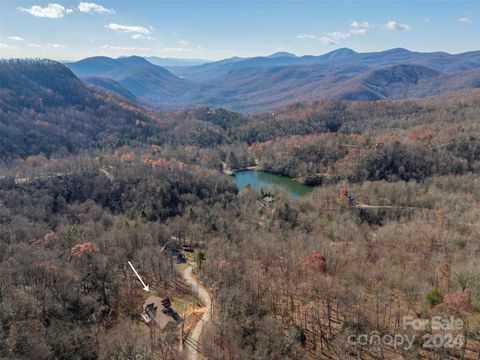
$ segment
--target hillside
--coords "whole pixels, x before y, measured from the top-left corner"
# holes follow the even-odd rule
[[[440,72],[427,67],[416,65],[396,65],[384,68],[372,69],[365,65],[357,65],[343,64],[335,66],[320,65],[262,68],[251,68],[232,71],[199,94],[191,94],[186,98],[186,102],[195,102],[242,111],[254,112],[277,107],[291,102],[318,99],[372,100],[422,98],[464,89],[477,88],[480,81],[480,70],[472,70],[453,74]]]
[[[9,163],[18,158],[24,159],[31,155],[40,155],[48,158],[93,151],[107,151],[127,145],[144,144],[165,144],[201,146],[215,146],[233,141],[228,133],[233,129],[247,120],[242,115],[223,110],[210,110],[203,107],[190,111],[180,111],[162,114],[134,103],[135,96],[115,81],[107,78],[87,77],[95,86],[86,84],[80,80],[64,65],[48,60],[11,60],[0,62],[0,139],[0,163],[5,162]]]
[[[84,77],[83,80],[85,82],[93,85],[104,90],[117,94],[125,98],[133,101],[137,98],[134,94],[124,87],[117,82],[109,78],[101,77]]]
[[[339,98],[351,100],[371,100],[394,99],[405,99],[422,98],[439,95],[450,92],[465,89],[478,88],[480,84],[480,69],[466,71],[459,73],[443,73],[424,66],[414,65],[396,65],[390,67],[372,70],[365,74],[361,74],[333,88],[330,94],[330,98]]]
[[[158,102],[165,105],[175,104],[178,97],[187,92],[192,86],[189,82],[174,75],[164,68],[153,64],[141,57],[134,56],[115,59],[105,57],[94,57],[85,59],[78,62],[66,64],[76,75],[88,82],[92,77],[97,78],[99,77],[113,80],[137,97],[154,104]]]
[[[65,106],[84,105],[89,94],[82,82],[67,68],[53,61],[48,60],[34,61],[14,60],[8,61],[2,60],[0,63],[0,89],[2,110],[14,109],[20,107],[32,108],[37,110],[42,107],[47,106]]]
[[[0,62],[0,114],[0,139],[1,137],[0,154],[2,160],[40,154],[46,155],[75,153],[84,149],[116,146],[139,140],[145,141],[159,134],[159,126],[151,120],[145,111],[129,104],[123,99],[84,85],[68,68],[61,64],[48,60],[11,60]]]

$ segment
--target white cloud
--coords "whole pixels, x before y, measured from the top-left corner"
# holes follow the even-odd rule
[[[66,47],[66,46],[61,44],[55,43],[39,44],[34,43],[30,43],[26,45],[29,47],[45,50],[50,50],[65,49]]]
[[[351,29],[350,32],[354,35],[363,35],[367,34],[367,29]]]
[[[364,35],[369,31],[367,30],[373,27],[370,23],[366,22],[352,21],[350,24],[350,33],[354,35]]]
[[[322,36],[318,37],[314,35],[310,34],[305,34],[305,33],[297,35],[297,38],[307,40],[318,40],[321,44],[326,45],[334,45],[339,43],[339,41],[347,39],[351,36],[349,33],[341,32],[336,31],[338,32],[331,32],[327,33]]]
[[[363,22],[353,21],[350,23],[350,27],[354,29],[368,29],[372,27],[370,23],[366,22]]]
[[[100,47],[103,49],[116,50],[133,50],[137,48],[135,47],[130,47],[118,46],[108,45],[104,45]]]
[[[385,26],[388,30],[397,31],[408,31],[412,28],[407,24],[403,24],[396,22],[398,21],[390,20]]]
[[[472,23],[472,19],[468,17],[462,17],[458,19],[459,22],[466,23]]]
[[[114,23],[109,23],[111,24],[106,25],[106,27],[112,30],[124,33],[130,33],[147,34],[147,35],[151,33],[151,30],[145,27],[141,26],[122,25]]]
[[[135,40],[155,40],[155,38],[150,36],[137,33],[134,34],[130,37]]]
[[[100,47],[100,52],[108,54],[123,54],[121,55],[130,54],[135,54],[137,55],[146,54],[150,55],[155,54],[171,54],[169,55],[191,53],[197,50],[183,47],[142,47],[126,45],[113,45],[105,44]]]
[[[178,41],[179,44],[184,46],[188,46],[189,44],[189,42],[185,40],[182,40]]]
[[[101,5],[95,3],[87,2],[79,2],[81,3],[78,5],[78,9],[82,12],[87,13],[93,12],[91,13],[106,14],[113,14],[116,12],[112,9],[109,9],[104,7]]]
[[[71,8],[66,8],[62,5],[55,3],[50,3],[47,7],[43,7],[36,5],[29,8],[25,8],[21,7],[17,8],[19,11],[26,12],[32,15],[37,17],[52,18],[62,18],[66,14],[74,12]]]
[[[302,33],[302,34],[297,35],[296,37],[299,39],[309,40],[313,40],[317,38],[316,37],[315,35]]]
[[[352,35],[362,34],[366,34],[366,29],[371,27],[369,23],[365,22],[362,23],[358,22],[352,22],[351,25],[352,29],[348,32],[335,31],[326,33],[322,36],[317,36],[310,34],[303,33],[296,36],[298,39],[309,40],[318,40],[321,44],[328,45],[335,45],[344,40],[349,39]]]
[[[324,44],[325,45],[333,45],[338,44],[338,41],[336,41],[333,39],[326,36],[323,36],[319,38],[320,43]]]
[[[192,49],[180,47],[172,48],[174,47],[166,47],[164,48],[158,49],[158,51],[163,52],[178,52],[176,53],[183,52],[191,52],[194,50]]]
[[[24,39],[22,37],[18,36],[9,36],[10,41],[11,40],[18,41],[24,41]]]
[[[136,50],[140,50],[144,51],[151,50],[150,48],[144,47],[126,46],[120,46],[108,45],[105,45],[101,46],[101,49],[112,50],[133,51]]]
[[[11,47],[9,45],[4,43],[0,43],[0,49],[7,49]]]
[[[335,41],[344,40],[349,38],[351,34],[347,33],[341,32],[336,31],[338,32],[330,32],[326,34],[327,37]]]

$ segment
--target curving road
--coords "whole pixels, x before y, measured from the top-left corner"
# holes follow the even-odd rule
[[[192,275],[193,266],[189,266],[181,271],[182,277],[206,308],[206,310],[202,316],[193,329],[189,336],[193,343],[199,344],[204,325],[210,320],[211,316],[211,298],[207,291],[205,287],[198,283],[197,279]],[[202,357],[193,347],[187,344],[186,349],[187,360],[198,360]]]

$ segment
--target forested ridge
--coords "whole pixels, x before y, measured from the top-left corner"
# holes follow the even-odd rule
[[[479,88],[480,51],[455,54],[440,52],[427,53],[398,48],[377,52],[359,53],[344,47],[319,56],[308,55],[300,56],[281,52],[270,55],[247,58],[232,58],[191,66],[170,66],[166,68],[155,65],[155,60],[136,56],[113,58],[97,56],[66,64],[76,75],[101,87],[123,94],[127,91],[134,94],[136,98],[158,108],[167,109],[196,105],[207,105],[247,113],[269,110],[299,100],[305,101],[319,99],[373,100],[423,98],[449,93],[453,91]],[[98,78],[114,81],[117,85],[113,86],[104,80],[99,82]]]
[[[480,355],[480,209],[480,94],[476,91],[456,93],[448,97],[409,101],[322,101],[295,103],[272,112],[247,115],[207,107],[163,113],[143,108],[115,95],[83,84],[65,66],[46,60],[17,60],[0,62],[0,357],[20,359],[185,359],[179,347],[180,326],[159,332],[141,322],[142,305],[147,295],[126,263],[132,261],[155,292],[172,299],[181,317],[196,298],[178,278],[176,259],[163,250],[168,246],[180,249],[187,243],[195,247],[196,274],[212,296],[213,319],[205,325],[200,344],[201,353],[208,359],[478,359]],[[457,334],[466,340],[451,347],[424,348],[421,335],[408,350],[384,344],[351,344],[346,339],[362,334],[403,335],[402,320],[405,315],[424,320],[435,316],[460,318],[465,326]],[[239,192],[233,179],[221,171],[252,166],[317,186],[308,197],[294,198],[276,188],[267,193],[253,188]],[[187,330],[195,316],[185,317]]]

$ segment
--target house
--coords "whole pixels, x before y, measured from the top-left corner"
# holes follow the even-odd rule
[[[121,156],[121,161],[123,165],[128,167],[133,165],[135,157],[134,153],[130,152],[128,153],[126,153]]]
[[[167,243],[167,244],[163,246],[162,251],[168,255],[176,259],[178,263],[186,263],[186,261],[184,257],[180,251],[173,245],[169,243]]]
[[[261,200],[264,205],[270,205],[274,203],[274,201],[273,197],[270,196],[266,196]]]
[[[193,245],[188,244],[184,244],[183,246],[182,244],[182,250],[185,252],[192,253],[194,252],[194,248]]]
[[[163,330],[170,326],[176,326],[177,323],[181,322],[181,318],[175,310],[171,306],[171,302],[169,298],[162,299],[156,296],[149,296],[146,300],[143,306],[144,312],[141,314],[142,320],[148,324],[154,324]]]

